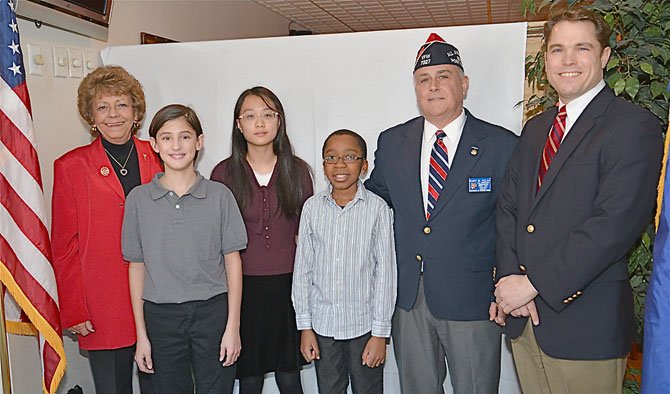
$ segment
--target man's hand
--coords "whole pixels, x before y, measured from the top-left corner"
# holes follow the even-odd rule
[[[513,310],[510,314],[515,317],[530,317],[533,325],[537,326],[540,322],[538,313],[533,299],[529,303],[517,309]]]
[[[510,275],[500,279],[496,285],[495,294],[496,298],[496,302],[502,309],[504,313],[509,314],[514,310],[526,305],[538,295],[537,291],[531,283],[526,275]]]
[[[502,310],[495,302],[491,302],[489,309],[489,320],[491,321],[495,321],[498,325],[503,326],[505,326],[506,315]]]
[[[372,336],[368,341],[366,345],[362,354],[362,365],[365,365],[371,368],[377,368],[385,362],[386,352],[386,338]]]
[[[320,359],[320,352],[316,337],[316,335],[312,329],[301,330],[301,337],[300,350],[304,358],[307,362],[311,362]]]

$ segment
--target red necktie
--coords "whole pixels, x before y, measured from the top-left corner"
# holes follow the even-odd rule
[[[428,198],[426,219],[429,219],[432,212],[443,189],[449,170],[447,148],[442,140],[447,134],[442,130],[437,130],[436,135],[436,140],[431,151],[429,172],[428,193]]]
[[[543,150],[538,176],[537,189],[539,191],[545,175],[548,170],[552,160],[559,148],[565,132],[567,113],[565,104],[559,108],[559,109],[548,137]]]

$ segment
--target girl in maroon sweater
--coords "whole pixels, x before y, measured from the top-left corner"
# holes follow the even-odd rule
[[[239,97],[234,110],[231,156],[217,165],[212,172],[211,179],[223,183],[233,191],[243,216],[248,236],[248,247],[241,254],[243,265],[243,292],[240,328],[242,345],[242,351],[237,363],[237,376],[240,382],[240,394],[262,393],[265,372],[275,372],[275,380],[282,394],[302,393],[299,370],[305,363],[299,351],[300,338],[290,297],[299,218],[304,201],[314,193],[309,166],[294,154],[286,132],[286,120],[283,106],[275,94],[265,87],[246,89]]]

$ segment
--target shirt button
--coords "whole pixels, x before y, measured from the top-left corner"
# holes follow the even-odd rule
[[[266,231],[270,229],[269,228],[267,225],[265,228]]]
[[[171,196],[172,196],[175,194],[172,192],[167,193]]]
[[[519,268],[521,272],[525,273],[526,271],[526,267],[523,265],[519,265]]]
[[[532,233],[536,230],[535,229],[534,225],[530,224],[529,224],[526,229],[528,233]]]
[[[268,239],[271,237],[268,235],[266,235],[265,238]]]
[[[176,209],[180,209],[180,205],[178,204],[176,204],[175,207]]]

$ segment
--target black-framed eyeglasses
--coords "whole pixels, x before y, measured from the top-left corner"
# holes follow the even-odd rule
[[[359,160],[364,160],[365,158],[366,157],[361,157],[354,155],[352,155],[348,154],[350,155],[338,156],[325,156],[322,161],[326,164],[336,164],[341,158],[345,164],[352,164]]]

